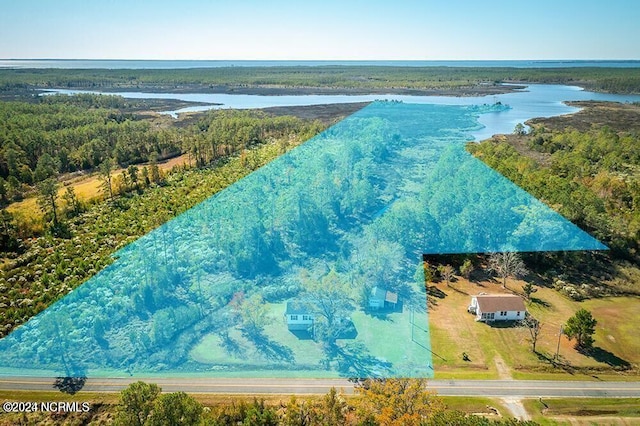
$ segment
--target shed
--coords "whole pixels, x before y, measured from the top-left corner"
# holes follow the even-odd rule
[[[398,297],[397,293],[392,292],[382,287],[376,286],[371,289],[369,300],[369,307],[373,309],[395,308],[398,302]]]

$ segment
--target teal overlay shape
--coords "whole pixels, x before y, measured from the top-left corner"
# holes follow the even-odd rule
[[[114,263],[0,341],[0,374],[88,376],[116,375],[201,375],[215,377],[433,377],[433,368],[421,255],[511,251],[602,250],[606,247],[465,151],[470,132],[478,128],[478,115],[504,110],[505,105],[451,106],[375,102],[115,253]]]

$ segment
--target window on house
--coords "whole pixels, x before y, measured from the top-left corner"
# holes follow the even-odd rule
[[[517,316],[520,316],[520,311],[517,311]]]
[[[507,312],[505,311],[501,311],[500,314],[502,316],[506,316],[507,314]]]
[[[303,315],[302,318],[303,321],[306,321],[311,320],[311,317],[308,315]]]
[[[290,318],[290,320],[295,321],[299,320],[298,319],[298,315],[291,315]]]

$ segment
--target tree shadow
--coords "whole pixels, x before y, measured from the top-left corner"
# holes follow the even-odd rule
[[[591,357],[595,360],[606,364],[616,369],[623,370],[627,370],[631,368],[631,364],[627,361],[608,351],[599,347],[593,347],[593,348],[579,352]]]
[[[221,340],[221,345],[227,354],[232,355],[238,357],[244,357],[247,351],[235,340],[229,336],[228,332],[220,332],[219,336]]]
[[[342,347],[337,345],[332,345],[326,348],[327,357],[337,361],[337,369],[340,375],[344,377],[353,377],[366,378],[385,377],[392,367],[392,363],[377,358],[370,354],[366,346],[361,342],[350,342]]]
[[[432,297],[427,297],[427,308],[430,310],[435,309],[438,305],[438,301]]]
[[[520,321],[505,320],[495,320],[493,321],[486,321],[486,324],[493,328],[515,328],[519,327],[520,323]]]
[[[484,287],[484,282],[493,281],[493,275],[488,272],[485,267],[478,267],[472,271],[469,275],[469,281],[474,283],[479,286]]]
[[[289,330],[297,339],[302,340],[313,340],[313,336],[312,333],[307,330],[293,330],[289,329]]]
[[[390,322],[394,322],[392,317],[389,316],[389,312],[385,312],[384,310],[379,310],[377,311],[375,310],[368,309],[364,311],[364,313],[369,316],[377,319],[383,321]]]
[[[72,395],[76,393],[81,390],[84,386],[86,382],[87,378],[83,376],[81,377],[57,377],[53,385],[53,387],[64,393]]]
[[[250,333],[243,331],[243,335],[254,344],[257,350],[269,360],[274,361],[281,361],[291,363],[295,362],[295,358],[292,350],[287,346],[272,340],[261,331],[258,331]]]
[[[468,293],[453,286],[450,286],[451,289],[460,294],[466,295],[469,296],[469,293]]]
[[[531,304],[532,303],[542,306],[540,307],[550,308],[552,305],[548,302],[539,298],[535,297],[530,297]]]
[[[447,295],[447,294],[436,286],[432,286],[427,286],[427,295],[441,299],[444,299]]]
[[[571,365],[570,363],[562,361],[562,357],[556,359],[552,357],[545,353],[535,351],[535,353],[539,360],[550,363],[554,368],[560,368],[569,374],[574,375],[576,372],[576,368]]]
[[[402,313],[404,309],[404,305],[402,301],[400,301],[394,305],[385,306],[384,308],[374,309],[367,306],[364,311],[364,313],[379,320],[392,322],[395,320],[389,315],[396,313]]]

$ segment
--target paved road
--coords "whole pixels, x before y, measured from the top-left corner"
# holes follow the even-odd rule
[[[166,392],[183,391],[189,393],[267,394],[324,394],[332,387],[343,390],[347,395],[354,392],[353,384],[345,379],[257,379],[151,378],[99,378],[87,379],[82,390],[90,392],[118,392],[132,382],[139,380],[156,383]],[[514,398],[535,397],[640,397],[640,382],[559,381],[478,380],[429,380],[429,387],[440,395],[461,396],[478,396]],[[5,377],[0,377],[0,390],[53,390],[55,378]]]
[[[513,398],[534,397],[640,397],[640,382],[613,382],[591,381],[530,381],[508,380],[433,380],[429,382],[429,387],[436,390],[440,395],[467,396],[509,397]]]

